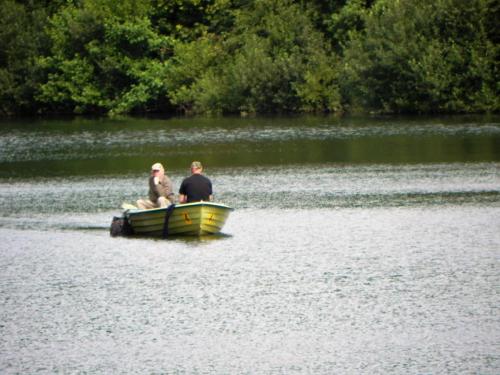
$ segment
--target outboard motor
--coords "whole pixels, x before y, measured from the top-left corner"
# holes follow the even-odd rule
[[[129,236],[133,234],[133,230],[127,219],[124,217],[115,217],[117,216],[113,217],[110,229],[110,234],[112,237],[121,236]]]

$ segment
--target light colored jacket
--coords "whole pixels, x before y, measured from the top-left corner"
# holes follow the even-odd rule
[[[155,179],[152,175],[149,179],[149,198],[152,202],[156,203],[160,196],[166,197],[168,199],[172,202],[174,202],[174,195],[171,181],[165,174],[162,179],[161,177],[156,185]]]

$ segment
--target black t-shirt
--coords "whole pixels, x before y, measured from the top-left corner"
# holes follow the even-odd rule
[[[208,178],[203,175],[199,174],[194,174],[189,177],[185,178],[180,186],[179,193],[187,196],[187,202],[205,201],[209,201],[209,196],[212,195],[212,183]]]

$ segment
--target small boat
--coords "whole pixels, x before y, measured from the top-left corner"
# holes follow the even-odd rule
[[[142,236],[161,237],[165,238],[174,235],[183,235],[196,236],[219,233],[224,225],[230,213],[234,209],[223,204],[210,202],[196,202],[174,205],[166,208],[148,209],[146,210],[134,208],[129,208],[124,211],[122,218],[115,218],[112,223],[111,232],[112,235],[125,235],[130,234]],[[115,229],[115,233],[113,233],[113,225],[120,220],[122,228],[121,232]]]

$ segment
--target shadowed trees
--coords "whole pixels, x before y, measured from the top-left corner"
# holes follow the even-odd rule
[[[499,111],[499,33],[496,23],[500,13],[498,2],[491,0],[422,0],[346,0],[312,1],[294,0],[130,0],[28,1],[0,0],[3,13],[0,30],[0,110],[3,115],[56,112],[109,114],[155,112],[212,113],[334,112],[370,111],[392,113],[459,113]]]

